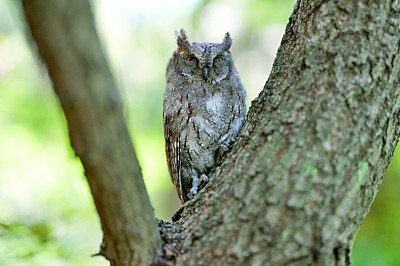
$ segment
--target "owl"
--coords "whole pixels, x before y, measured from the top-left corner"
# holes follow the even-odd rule
[[[246,107],[245,102],[246,93],[238,73],[235,68],[230,50],[232,40],[228,32],[221,43],[190,42],[183,28],[177,35],[177,47],[168,63],[166,71],[166,86],[163,104],[163,121],[166,146],[166,156],[170,177],[178,193],[179,198],[182,204],[192,198],[207,181],[210,171],[228,150],[235,139],[245,120]]]

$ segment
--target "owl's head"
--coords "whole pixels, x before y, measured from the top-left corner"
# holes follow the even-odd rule
[[[177,36],[177,49],[174,54],[174,58],[176,69],[182,75],[192,80],[203,80],[212,83],[218,83],[227,77],[230,72],[234,69],[233,62],[230,51],[229,51],[232,41],[228,32],[221,43],[193,42],[189,42],[187,35],[185,30],[181,29]]]

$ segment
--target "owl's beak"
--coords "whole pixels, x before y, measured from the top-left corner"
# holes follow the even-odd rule
[[[208,79],[209,69],[206,65],[205,68],[204,66],[202,70],[203,74],[203,77],[206,81]]]

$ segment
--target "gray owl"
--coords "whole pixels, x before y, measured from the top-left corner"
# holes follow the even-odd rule
[[[163,106],[163,120],[166,145],[166,155],[170,177],[177,191],[182,204],[192,198],[207,181],[209,172],[216,164],[220,156],[226,152],[237,136],[245,119],[246,108],[245,103],[246,93],[234,64],[229,50],[232,42],[229,33],[226,33],[222,43],[189,42],[186,32],[182,29],[177,35],[177,47],[168,63],[166,71],[166,87]]]

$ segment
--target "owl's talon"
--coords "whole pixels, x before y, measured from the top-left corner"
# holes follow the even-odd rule
[[[190,191],[187,195],[188,199],[193,199],[193,197],[197,194],[194,194],[191,192]]]
[[[200,178],[200,181],[203,182],[208,182],[208,180],[209,180],[207,175],[203,174],[202,174]]]
[[[191,194],[196,195],[197,193],[197,187],[192,187],[190,191]]]
[[[187,195],[189,199],[193,199],[193,198],[197,193],[198,186],[197,185],[197,181],[192,187],[190,190],[190,191]]]
[[[197,194],[198,187],[199,183],[198,185],[198,180],[197,178],[193,178],[192,186],[190,190],[189,194],[192,194],[192,199],[193,197],[193,196]]]

